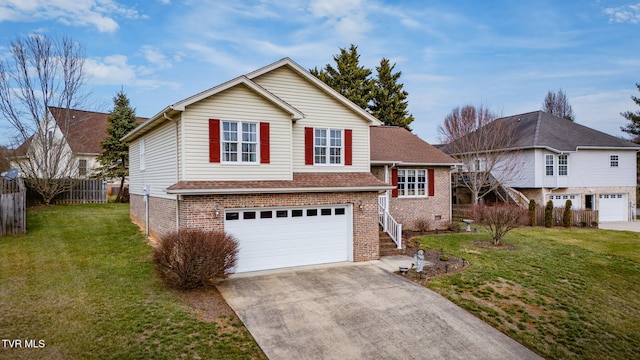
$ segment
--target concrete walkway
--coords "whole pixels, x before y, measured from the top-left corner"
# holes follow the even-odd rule
[[[364,263],[347,263],[274,271],[234,275],[218,287],[225,299],[236,312],[269,359],[493,359],[541,359],[537,355],[434,292],[391,273],[400,265],[411,265],[411,257],[393,257]]]

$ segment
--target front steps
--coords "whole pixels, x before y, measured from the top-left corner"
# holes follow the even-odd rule
[[[386,232],[379,230],[379,248],[380,256],[387,256],[404,255],[405,251],[402,249],[397,249],[397,246]],[[403,241],[404,243],[404,238]]]

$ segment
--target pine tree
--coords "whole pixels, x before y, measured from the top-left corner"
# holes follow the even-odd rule
[[[128,168],[127,164],[129,151],[128,145],[120,140],[123,136],[132,130],[136,127],[136,119],[135,110],[131,108],[129,100],[122,90],[113,98],[114,104],[113,109],[106,120],[108,120],[107,133],[110,135],[101,142],[101,146],[105,151],[98,156],[98,160],[102,166],[98,169],[98,176],[105,178],[120,178],[120,190],[116,199],[116,203],[122,200],[123,189],[126,176],[128,176]]]
[[[628,111],[620,114],[632,123],[626,125],[625,127],[621,127],[621,130],[629,134],[633,135],[633,141],[640,144],[640,110],[634,111],[636,112]],[[631,96],[632,100],[636,103],[636,105],[640,106],[640,98],[635,96]],[[640,83],[636,83],[636,86],[640,92]]]
[[[380,66],[376,67],[378,77],[374,81],[373,96],[370,108],[372,114],[386,125],[399,126],[411,130],[409,125],[414,119],[412,115],[408,113],[407,108],[408,105],[407,100],[408,93],[403,90],[403,84],[398,82],[402,72],[393,73],[395,66],[390,64],[388,59],[384,58],[380,61]]]
[[[359,64],[359,60],[360,56],[357,52],[357,46],[352,44],[349,49],[340,48],[340,54],[333,57],[336,64],[335,68],[328,63],[323,69],[319,70],[315,68],[309,71],[314,75],[331,87],[359,106],[364,109],[368,109],[370,101],[372,97],[372,80],[369,78],[372,72]]]

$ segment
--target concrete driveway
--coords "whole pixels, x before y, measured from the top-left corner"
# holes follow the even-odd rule
[[[434,292],[389,272],[381,260],[364,263],[345,263],[249,274],[235,275],[218,287],[223,296],[238,315],[269,359],[493,359],[541,359],[537,355]]]
[[[640,232],[640,221],[626,221],[622,222],[602,222],[597,225],[601,229],[636,232]]]

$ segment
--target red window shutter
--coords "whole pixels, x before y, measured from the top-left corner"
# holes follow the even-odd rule
[[[346,129],[344,130],[345,152],[345,165],[349,166],[352,165],[352,130],[350,129]]]
[[[391,172],[391,183],[394,187],[394,189],[392,191],[392,197],[398,197],[398,170],[396,169],[392,169]]]
[[[221,152],[220,145],[220,120],[216,119],[209,119],[209,161],[212,163],[220,163],[220,156]]]
[[[314,163],[314,129],[309,127],[305,127],[305,164],[308,165],[313,165]]]
[[[435,192],[434,169],[428,169],[428,196],[434,196]]]
[[[260,122],[260,163],[265,164],[270,164],[270,124],[267,122]]]

